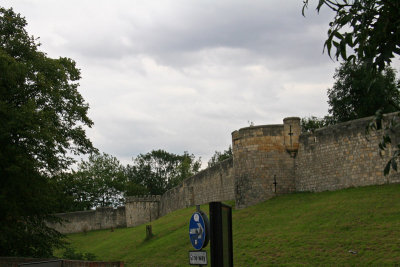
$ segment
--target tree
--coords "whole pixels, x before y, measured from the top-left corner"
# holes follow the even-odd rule
[[[301,119],[301,128],[303,133],[312,133],[317,129],[328,126],[333,124],[332,119],[330,116],[325,116],[324,118],[320,118],[313,116],[309,116],[311,117],[305,117]]]
[[[200,159],[196,160],[194,154],[190,155],[186,151],[183,155],[179,155],[167,152],[163,150],[154,150],[146,154],[139,154],[134,160],[134,165],[127,165],[128,181],[128,189],[126,193],[128,195],[134,195],[146,193],[150,194],[159,195],[176,186],[186,178],[191,176],[197,173],[201,167],[201,163]]]
[[[96,153],[91,155],[87,161],[82,161],[78,166],[78,170],[72,174],[75,180],[76,189],[75,193],[76,201],[83,203],[81,204],[87,203],[91,208],[96,207],[106,207],[111,206],[116,207],[124,204],[123,196],[126,180],[123,166],[120,163],[117,158],[114,157],[105,153],[101,154]]]
[[[384,113],[395,112],[400,104],[400,80],[396,80],[396,73],[391,67],[385,67],[384,71],[380,72],[373,76],[364,63],[354,64],[352,61],[341,63],[341,67],[337,69],[334,76],[335,82],[332,88],[328,90],[329,113],[335,123],[342,122],[355,119],[374,115],[379,108]]]
[[[97,153],[93,153],[86,161],[82,160],[78,166],[77,171],[73,170],[67,173],[63,173],[53,178],[56,187],[58,191],[56,200],[58,205],[57,212],[68,212],[86,210],[98,207],[116,207],[124,204],[123,195],[125,191],[127,182],[124,168],[116,158],[105,153],[101,154]]]
[[[229,146],[228,150],[224,150],[223,152],[215,151],[214,155],[211,158],[208,162],[208,167],[211,167],[216,165],[220,162],[232,157],[233,157],[232,148],[233,147]]]
[[[76,174],[76,171],[72,171],[70,172],[64,172],[52,178],[51,181],[53,182],[56,193],[55,201],[56,205],[56,209],[55,212],[59,213],[79,211],[88,210],[94,206],[91,200],[90,195],[87,191],[88,184],[86,180],[81,178],[81,176]]]
[[[66,153],[86,153],[95,150],[85,133],[83,126],[91,127],[93,123],[87,116],[88,106],[77,90],[80,73],[73,60],[67,58],[51,59],[38,49],[39,45],[34,38],[29,36],[25,29],[27,24],[25,19],[11,9],[0,8],[0,173],[0,256],[25,256],[46,257],[51,255],[53,248],[62,245],[61,234],[46,226],[46,221],[53,222],[58,219],[50,214],[55,210],[54,201],[54,189],[51,177],[65,170],[74,160]]]
[[[385,66],[390,65],[391,61],[395,54],[400,55],[400,1],[386,0],[319,0],[317,7],[318,13],[324,5],[336,13],[333,21],[329,23],[328,37],[324,45],[330,56],[333,47],[335,50],[335,59],[341,58],[346,61],[350,60],[366,62],[369,68],[383,70]],[[304,0],[303,15],[305,14],[305,10],[308,6],[309,0]],[[347,48],[355,52],[348,55]]]

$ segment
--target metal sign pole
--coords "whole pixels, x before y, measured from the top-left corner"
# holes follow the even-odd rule
[[[232,209],[231,207],[220,202],[211,202],[209,205],[210,224],[211,228],[210,237],[211,245],[210,249],[211,255],[211,267],[229,266],[233,266],[233,249],[232,226]]]
[[[200,212],[200,205],[196,205],[196,211],[199,212]],[[205,266],[200,264],[198,266],[200,267]],[[199,250],[202,251],[202,249]]]

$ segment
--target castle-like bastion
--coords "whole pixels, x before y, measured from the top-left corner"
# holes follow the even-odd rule
[[[115,227],[130,227],[148,222],[175,210],[195,205],[216,201],[236,200],[236,208],[243,208],[266,200],[274,196],[294,192],[336,190],[351,187],[400,182],[400,176],[397,172],[384,177],[383,170],[391,152],[386,150],[386,155],[380,156],[378,146],[382,133],[378,131],[366,134],[366,127],[373,117],[355,120],[319,129],[312,133],[301,133],[300,118],[296,117],[290,117],[283,120],[283,124],[254,126],[243,128],[233,132],[232,137],[233,158],[228,159],[185,180],[178,186],[159,196],[135,196],[127,198],[125,206],[117,209],[106,208],[89,211],[59,214],[63,218],[69,221],[62,226],[56,225],[52,226],[63,233],[78,232],[99,229],[105,229]],[[386,118],[394,115],[389,113]]]

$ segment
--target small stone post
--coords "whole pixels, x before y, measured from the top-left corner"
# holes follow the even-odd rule
[[[152,225],[146,225],[146,240],[151,239],[153,235],[152,232]]]

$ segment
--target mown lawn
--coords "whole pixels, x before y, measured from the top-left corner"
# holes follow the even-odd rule
[[[385,185],[349,189],[333,192],[311,193],[298,193],[277,197],[249,208],[233,211],[234,266],[306,265],[357,266],[373,265],[378,266],[400,264],[400,185]],[[129,266],[188,266],[188,251],[192,249],[188,234],[188,225],[191,214],[196,210],[192,207],[174,212],[151,223],[155,236],[150,240],[145,241],[145,225],[132,228],[96,231],[86,233],[68,235],[68,240],[77,251],[85,253],[89,252],[95,254],[99,260],[122,260]],[[208,205],[200,207],[208,214]],[[206,250],[209,256],[209,245]],[[59,257],[62,252],[58,251]]]

